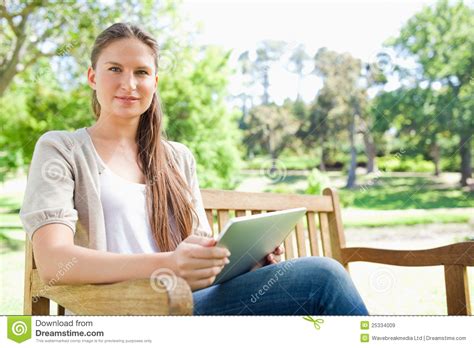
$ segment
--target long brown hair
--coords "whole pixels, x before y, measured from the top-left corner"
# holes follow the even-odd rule
[[[193,225],[193,218],[197,224],[198,218],[191,199],[192,195],[191,190],[179,172],[171,150],[171,146],[166,139],[162,129],[162,120],[163,116],[158,94],[154,93],[150,106],[140,117],[136,138],[138,149],[139,164],[146,179],[147,207],[150,224],[154,239],[161,251],[173,251],[179,243],[192,233]],[[156,72],[158,68],[159,47],[155,39],[148,33],[136,25],[125,23],[115,23],[99,34],[95,41],[91,54],[91,66],[95,70],[98,58],[103,49],[116,40],[131,38],[137,39],[149,47],[153,53]],[[100,116],[101,109],[95,89],[92,94],[92,107],[97,120]],[[171,229],[170,216],[174,220],[175,229]]]

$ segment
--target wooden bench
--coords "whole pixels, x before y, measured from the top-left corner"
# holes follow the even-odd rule
[[[447,311],[449,315],[471,315],[471,310],[467,274],[467,266],[474,266],[474,242],[463,242],[426,250],[389,250],[358,247],[346,248],[338,196],[335,190],[326,188],[321,196],[307,195],[239,192],[219,190],[201,190],[207,217],[215,235],[231,216],[240,216],[259,213],[299,207],[307,207],[307,213],[284,243],[286,249],[284,259],[289,259],[305,256],[325,256],[334,258],[348,269],[349,262],[361,261],[400,266],[444,266],[445,281],[447,301]],[[79,315],[192,315],[193,310],[192,293],[186,282],[180,278],[176,278],[171,288],[164,283],[155,282],[153,288],[149,279],[134,280],[111,284],[89,285],[64,285],[44,284],[39,277],[35,266],[31,243],[27,239],[26,248],[24,315],[50,315],[50,301],[57,303],[57,313],[62,316],[65,307]]]

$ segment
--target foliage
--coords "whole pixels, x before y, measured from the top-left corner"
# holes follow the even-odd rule
[[[322,172],[315,168],[314,168],[308,176],[308,185],[305,192],[306,193],[308,194],[321,195],[323,189],[330,186],[330,183],[328,175]]]

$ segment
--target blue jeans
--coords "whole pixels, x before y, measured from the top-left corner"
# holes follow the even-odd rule
[[[224,283],[193,291],[194,309],[194,315],[368,315],[367,309],[348,273],[340,263],[328,257],[302,257],[263,267],[236,277]]]

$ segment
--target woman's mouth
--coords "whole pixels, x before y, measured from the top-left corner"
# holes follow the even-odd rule
[[[126,105],[130,105],[135,103],[139,101],[139,99],[138,97],[130,96],[116,96],[115,98],[121,103]]]

